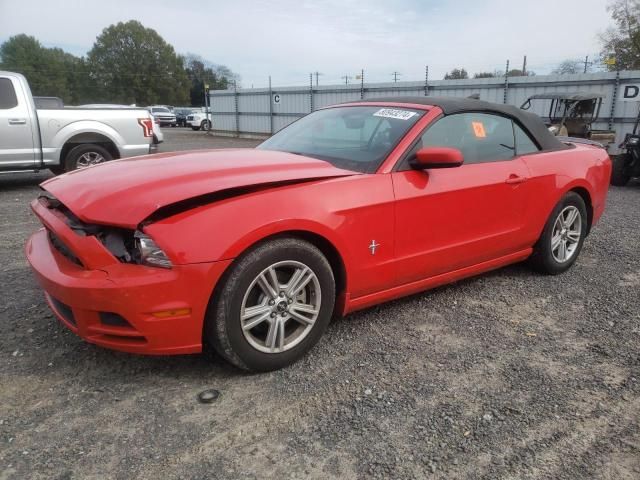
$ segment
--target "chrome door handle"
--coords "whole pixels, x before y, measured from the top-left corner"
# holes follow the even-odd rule
[[[9,125],[22,125],[26,124],[26,119],[9,119],[8,121]]]
[[[527,179],[527,177],[520,176],[515,174],[511,174],[505,181],[505,183],[510,184],[519,184],[525,182]]]

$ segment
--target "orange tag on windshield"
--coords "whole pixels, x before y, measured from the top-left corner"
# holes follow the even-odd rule
[[[481,122],[474,122],[476,121],[472,122],[472,126],[474,131],[475,136],[478,138],[486,138],[486,134],[483,123]]]

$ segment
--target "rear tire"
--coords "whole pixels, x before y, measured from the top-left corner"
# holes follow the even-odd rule
[[[611,179],[610,183],[615,186],[625,186],[631,178],[626,170],[626,166],[627,154],[617,155],[612,158],[612,170]]]
[[[570,268],[576,260],[580,252],[588,230],[588,218],[585,203],[581,196],[574,192],[568,192],[554,208],[548,220],[538,241],[534,247],[534,252],[530,259],[531,265],[540,272],[545,274],[554,275],[562,273]],[[575,215],[575,220],[571,221],[572,215]]]
[[[221,280],[220,287],[211,298],[205,319],[204,338],[218,354],[237,367],[251,371],[271,371],[290,365],[307,353],[318,341],[324,332],[332,316],[335,299],[335,281],[329,262],[315,246],[296,238],[279,238],[264,243],[250,250],[237,259]],[[305,283],[299,290],[292,285]]]
[[[96,144],[80,144],[69,151],[64,161],[65,169],[67,172],[112,160],[112,156],[110,152],[101,146]]]

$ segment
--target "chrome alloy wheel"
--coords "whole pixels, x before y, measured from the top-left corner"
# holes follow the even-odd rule
[[[77,168],[83,168],[105,162],[105,158],[101,154],[97,152],[86,152],[78,158],[76,164]]]
[[[320,312],[321,300],[321,287],[316,274],[305,264],[295,261],[280,261],[266,268],[252,281],[243,298],[240,315],[241,326],[245,338],[252,347],[263,353],[280,353],[295,347],[311,332]]]
[[[571,259],[576,252],[579,244],[582,231],[582,219],[579,209],[571,205],[564,208],[558,216],[554,224],[551,239],[551,248],[552,254],[555,260],[560,263],[564,263]]]

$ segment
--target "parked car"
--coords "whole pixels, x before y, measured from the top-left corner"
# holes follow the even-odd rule
[[[42,183],[44,194],[32,202],[32,209],[45,226],[28,240],[25,253],[53,311],[68,328],[91,343],[124,351],[151,354],[199,353],[206,341],[222,356],[242,369],[266,371],[286,366],[306,353],[322,335],[332,317],[528,259],[540,272],[562,274],[576,261],[587,236],[603,214],[612,164],[604,148],[558,141],[537,116],[509,106],[464,99],[425,97],[395,97],[338,105],[313,112],[275,134],[256,148],[173,153],[111,163]]]
[[[149,106],[149,111],[154,118],[156,118],[161,126],[168,126],[175,127],[177,122],[176,116],[168,107],[162,106]]]
[[[212,121],[212,117],[210,112],[208,113],[202,110],[198,111],[197,110],[187,116],[187,122],[195,132],[196,131],[201,130],[206,131],[211,129],[213,124]]]
[[[114,159],[146,154],[152,149],[153,119],[145,109],[136,108],[110,109],[99,108],[93,109],[68,107],[37,109],[26,79],[22,75],[10,72],[0,72],[0,166],[0,172],[33,171],[48,169],[57,174]]]
[[[176,116],[176,120],[177,126],[185,127],[189,126],[187,122],[187,116],[194,112],[197,112],[197,110],[191,107],[177,107],[173,109]]]

